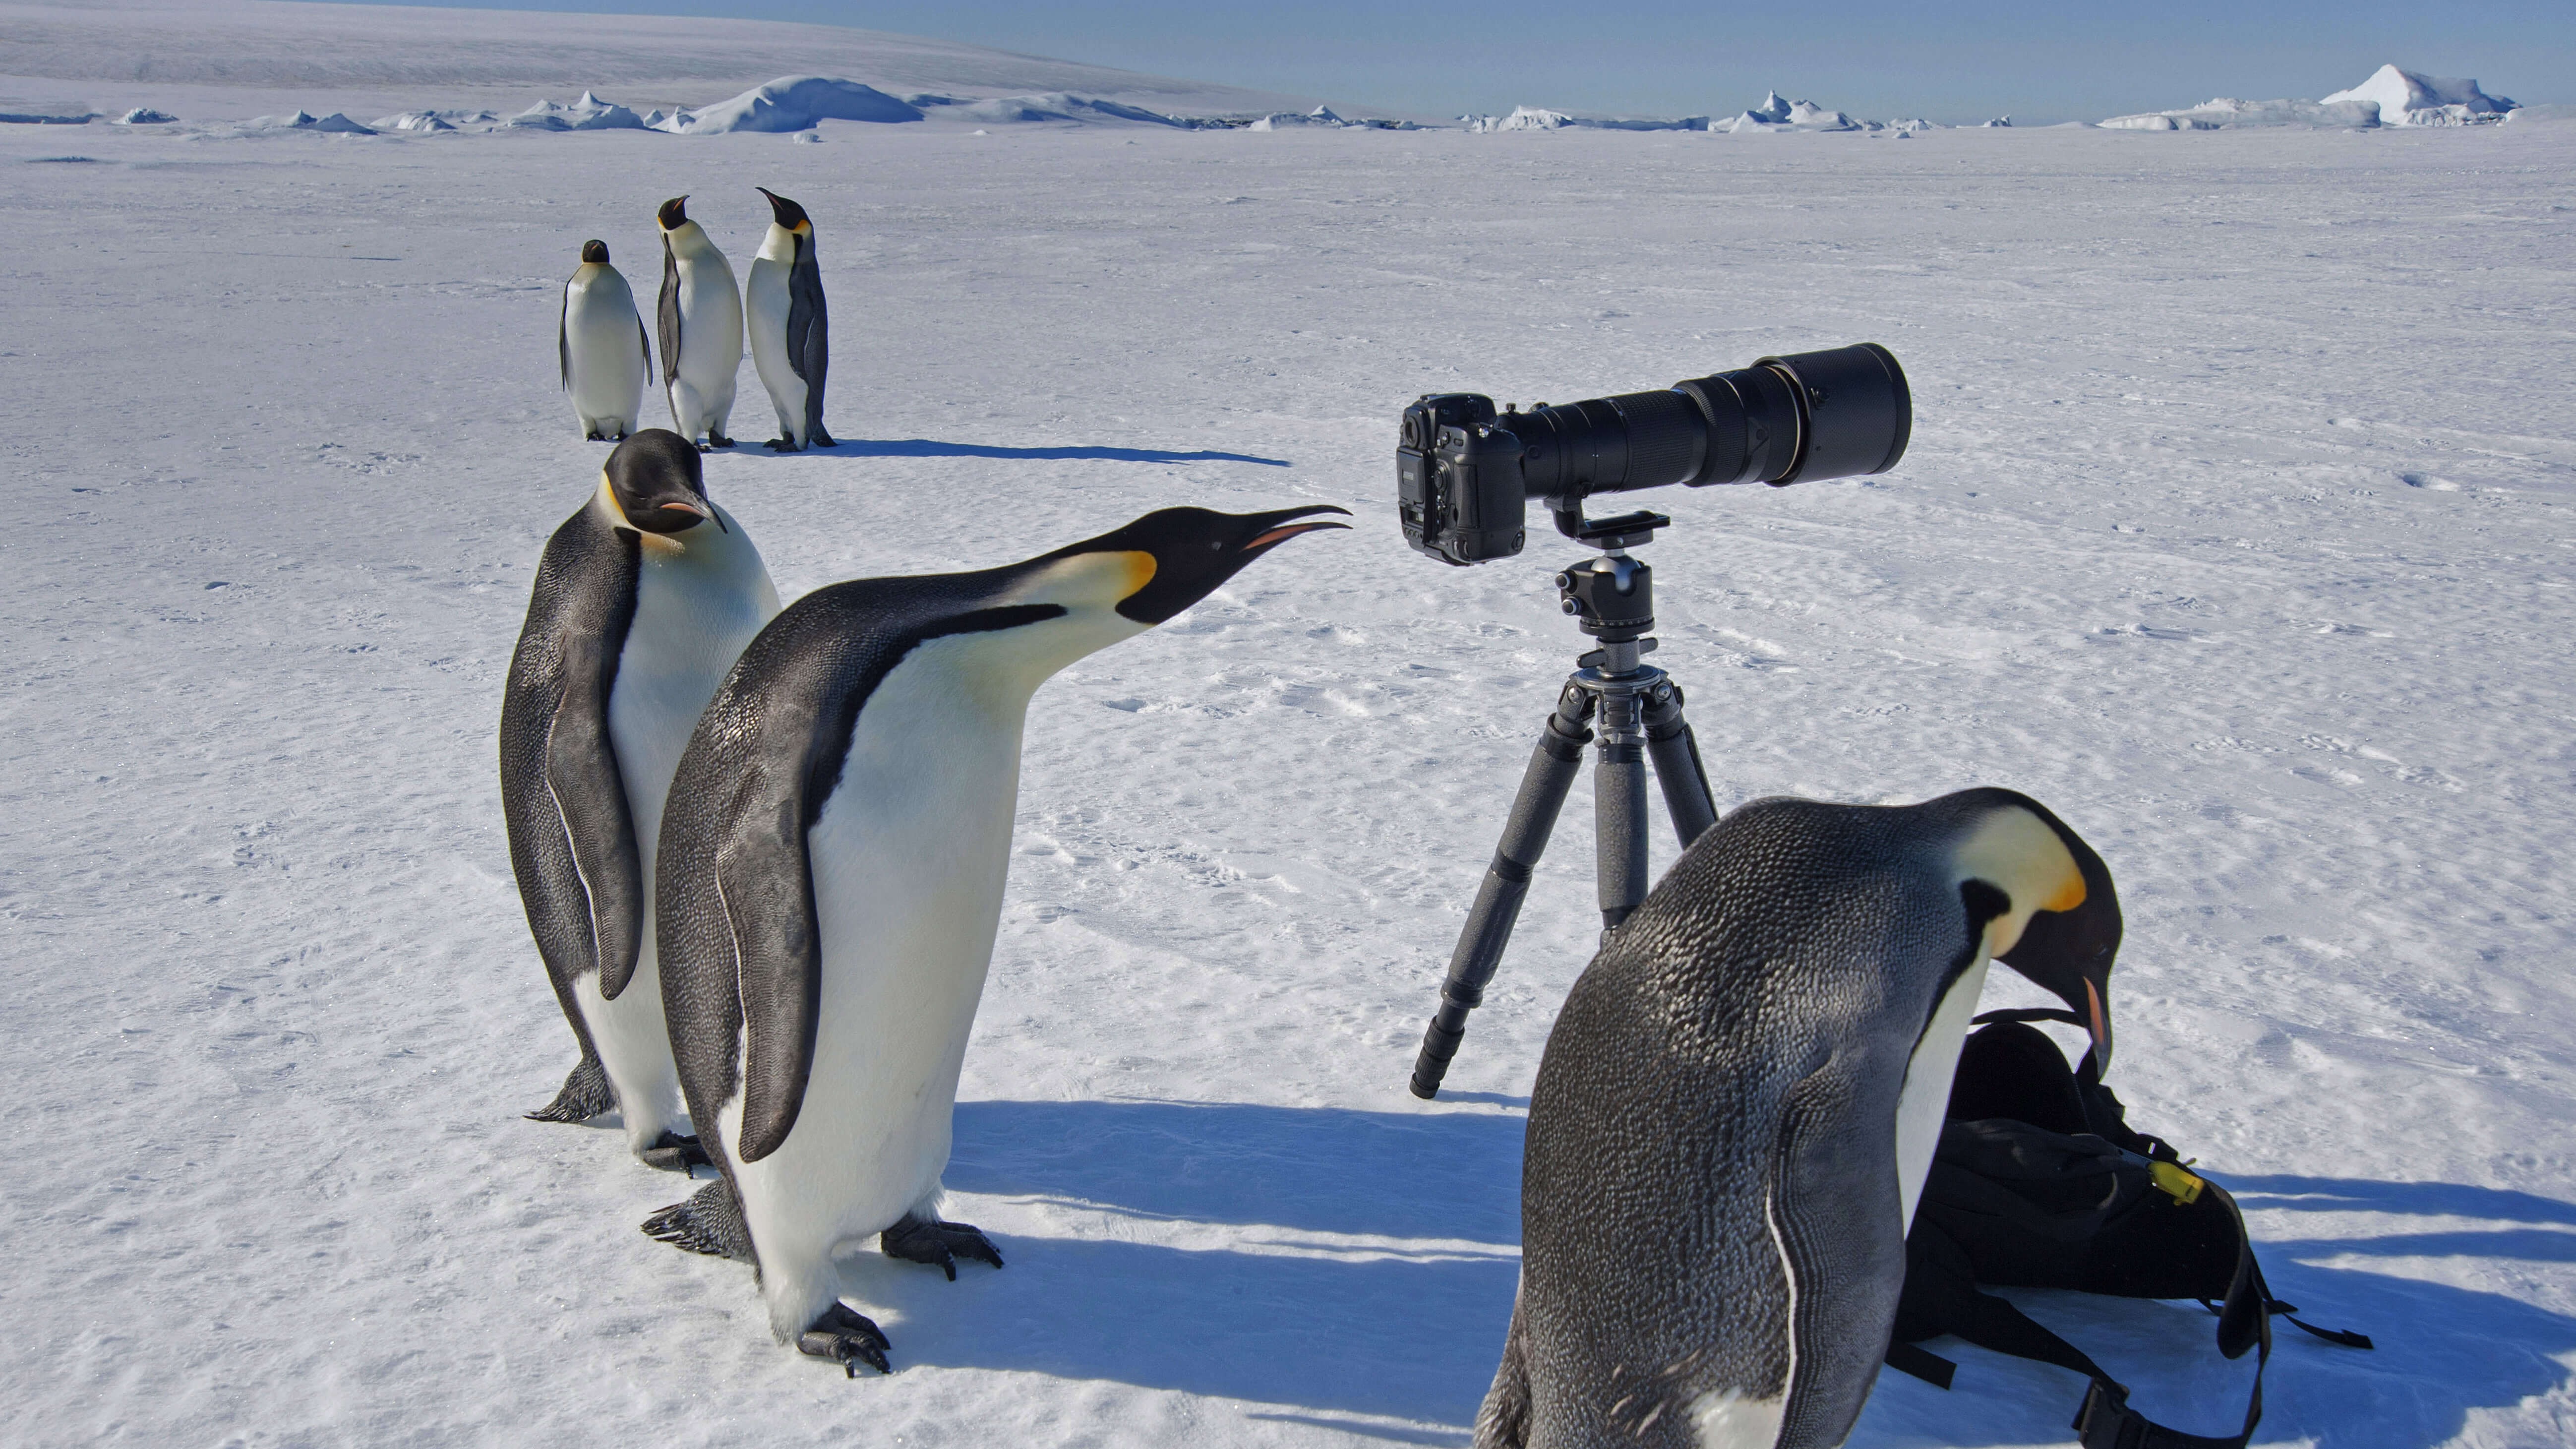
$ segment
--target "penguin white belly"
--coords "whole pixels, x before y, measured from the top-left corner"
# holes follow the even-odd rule
[[[1990,961],[1982,956],[1958,977],[1936,1008],[1909,1061],[1898,1108],[1896,1167],[1901,1206],[1900,1232],[1908,1231],[1937,1146],[1965,1037],[1976,1010]]]
[[[734,401],[744,335],[742,304],[729,268],[715,259],[680,259],[678,263],[682,345],[672,388],[674,409],[684,437],[712,429],[721,432]]]
[[[956,1086],[995,940],[1008,860],[1027,687],[969,683],[993,671],[960,669],[970,652],[990,647],[985,636],[963,635],[923,643],[878,686],[862,711],[838,786],[807,836],[822,959],[816,1052],[795,1125],[777,1151],[732,1170],[771,1299],[773,1327],[790,1334],[810,1321],[838,1292],[829,1258],[934,1199],[949,1153]],[[728,1153],[739,1153],[740,1087],[719,1113]]]
[[[807,385],[791,361],[786,342],[786,327],[792,303],[790,288],[791,261],[781,261],[762,254],[751,262],[746,292],[747,331],[755,369],[778,414],[782,436],[801,448],[809,444],[805,435]]]
[[[586,433],[594,431],[615,440],[633,431],[639,420],[647,367],[640,322],[630,288],[611,272],[592,281],[568,283],[564,320],[571,400]]]
[[[741,651],[778,610],[777,596],[756,550],[730,515],[714,507],[729,533],[703,523],[689,531],[684,545],[649,535],[642,545],[635,609],[607,710],[609,730],[637,839],[645,891],[643,929],[635,974],[614,1002],[603,997],[596,971],[581,977],[575,991],[618,1100],[631,1145],[640,1152],[667,1131],[686,1135],[686,1116],[666,1028],[656,952],[653,880],[660,826],[669,786],[699,716]]]

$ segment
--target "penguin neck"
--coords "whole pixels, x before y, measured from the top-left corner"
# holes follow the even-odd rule
[[[760,259],[791,264],[796,260],[798,250],[796,233],[773,222],[769,227],[757,255]]]
[[[721,255],[703,229],[695,221],[684,221],[682,225],[665,232],[665,239],[675,256],[683,259],[694,260]]]

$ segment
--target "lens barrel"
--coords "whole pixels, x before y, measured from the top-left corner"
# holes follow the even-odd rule
[[[1679,383],[1670,389],[1547,406],[1495,419],[1523,443],[1522,471],[1528,495],[1557,500],[1666,486],[1766,482],[1774,485],[1885,472],[1900,460],[1911,436],[1910,387],[1893,353],[1875,343],[1761,359],[1752,366]]]

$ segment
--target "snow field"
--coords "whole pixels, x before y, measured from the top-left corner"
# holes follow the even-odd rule
[[[2241,1193],[2279,1292],[2382,1346],[2362,1356],[2282,1333],[2264,1443],[2552,1445],[2576,1427],[2576,1164],[2570,1157],[2568,574],[2576,446],[2563,413],[2576,130],[2219,133],[2186,150],[2111,131],[1927,132],[1902,148],[1792,135],[1752,148],[1656,134],[957,132],[827,122],[828,146],[622,133],[469,148],[332,137],[186,141],[147,129],[1,130],[0,385],[20,410],[0,450],[20,506],[9,550],[0,908],[12,1012],[0,1067],[21,1127],[0,1375],[11,1434],[28,1443],[1460,1444],[1499,1347],[1514,1278],[1519,1100],[1593,932],[1588,787],[1577,788],[1504,967],[1437,1104],[1402,1085],[1452,941],[1555,683],[1581,648],[1546,579],[1577,551],[1536,528],[1522,558],[1459,571],[1409,553],[1394,527],[1389,451],[1400,406],[1428,389],[1566,402],[1849,340],[1887,343],[1912,374],[1919,418],[1907,463],[1869,482],[1655,494],[1663,639],[1725,806],[1770,793],[1908,800],[1980,782],[2031,791],[2103,851],[2127,904],[2117,1084],[2133,1112]],[[562,279],[591,235],[648,287],[653,205],[681,192],[738,259],[766,221],[755,180],[815,215],[836,319],[832,454],[711,456],[709,489],[753,531],[785,595],[858,575],[1005,563],[1171,504],[1351,506],[1358,529],[1299,541],[1165,628],[1076,665],[1037,697],[1002,936],[962,1089],[950,1213],[990,1229],[1012,1266],[958,1281],[860,1254],[848,1287],[893,1336],[896,1377],[853,1383],[771,1344],[746,1270],[669,1251],[634,1228],[685,1186],[630,1164],[615,1133],[527,1123],[573,1058],[509,885],[491,759],[500,685],[541,541],[590,491],[604,450],[578,440],[550,346]],[[2031,1309],[2125,1374],[2151,1414],[2204,1433],[2233,1423],[2247,1366],[2217,1361],[2199,1311],[2032,1295]],[[1956,1391],[1885,1377],[1855,1444],[2065,1444],[2073,1377],[1960,1347]],[[2002,972],[1992,1004],[2038,1004]]]

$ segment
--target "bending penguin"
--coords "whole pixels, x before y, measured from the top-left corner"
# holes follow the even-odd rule
[[[1747,804],[1701,835],[1582,973],[1553,1027],[1531,1095],[1524,1167],[1522,1277],[1501,1363],[1476,1425],[1477,1449],[1698,1446],[1714,1449],[1828,1449],[1845,1441],[1875,1381],[1905,1275],[1905,1235],[1932,1158],[1959,1054],[1990,959],[1998,959],[2063,999],[2090,1028],[2097,1067],[2111,1056],[2106,988],[2122,925],[2111,877],[2097,854],[2043,806],[2009,790],[1977,788],[1908,807],[1862,807],[1773,798]]]
[[[553,1103],[529,1116],[539,1121],[582,1122],[616,1108],[636,1156],[656,1167],[682,1169],[706,1159],[689,1133],[664,1022],[650,891],[668,785],[701,711],[743,648],[778,611],[776,594],[757,551],[734,519],[705,496],[698,451],[672,431],[647,428],[613,449],[593,498],[554,533],[545,550],[506,686],[500,729],[501,778],[513,866],[532,934],[580,1049],[580,1059]]]
[[[595,239],[583,243],[580,266],[567,282],[559,325],[559,357],[563,383],[588,441],[623,441],[638,425],[644,385],[650,369],[647,336],[628,283],[610,263],[607,244]]]
[[[735,441],[724,433],[734,399],[745,334],[741,297],[730,263],[697,223],[685,216],[685,196],[668,199],[656,212],[664,247],[665,266],[658,304],[659,337],[667,398],[678,434],[693,442],[703,433],[707,448],[730,448]]]
[[[770,202],[774,219],[751,266],[745,295],[750,348],[757,372],[778,413],[781,436],[765,445],[781,453],[836,446],[821,421],[828,356],[826,311],[811,221],[799,203],[757,187]]]
[[[887,1340],[874,1324],[842,1303],[832,1255],[874,1236],[885,1254],[954,1271],[959,1256],[1000,1267],[1000,1255],[978,1229],[937,1218],[959,1072],[993,948],[1006,872],[1026,708],[1036,687],[1070,662],[1170,619],[1287,538],[1340,523],[1302,518],[1340,508],[1310,507],[1242,516],[1175,507],[1021,564],[974,573],[852,581],[806,594],[754,639],[711,703],[681,762],[664,822],[657,890],[664,1002],[687,1101],[722,1178],[646,1221],[645,1232],[677,1246],[754,1262],[775,1336],[811,1355],[885,1371]]]

